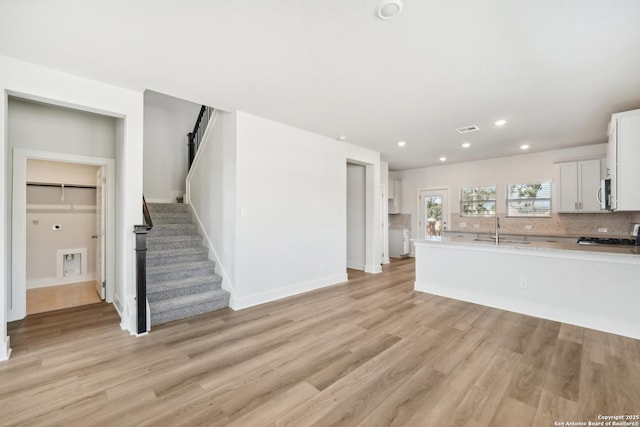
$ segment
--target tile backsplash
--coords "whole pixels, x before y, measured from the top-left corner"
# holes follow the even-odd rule
[[[500,215],[500,233],[513,234],[587,236],[626,236],[630,235],[634,223],[640,223],[640,212],[610,212],[612,213],[576,214],[555,214],[548,218],[516,218]],[[494,217],[470,217],[453,214],[450,231],[488,233],[494,232],[495,222]],[[466,227],[460,225],[466,223]]]
[[[388,215],[388,219],[389,229],[402,229],[406,228],[411,229],[412,227],[412,214],[394,214],[392,215]]]

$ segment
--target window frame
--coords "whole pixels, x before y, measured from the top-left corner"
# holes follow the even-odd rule
[[[508,218],[552,218],[552,207],[553,203],[552,192],[553,181],[549,179],[545,180],[526,181],[524,182],[506,184],[505,189],[505,213]],[[548,211],[544,214],[511,214],[511,207],[510,203],[515,202],[521,201],[520,202],[532,201],[533,205],[537,201],[548,201]],[[525,186],[540,185],[544,186],[547,183],[549,187],[548,192],[548,197],[527,197],[511,198],[511,187],[518,186]]]
[[[461,186],[459,190],[459,208],[460,210],[459,215],[462,217],[494,217],[497,212],[497,184],[487,184],[485,185],[473,185]],[[484,189],[493,187],[494,199],[480,199],[468,201],[464,201],[464,191],[470,189],[476,189],[480,188]],[[477,203],[481,205],[488,203],[493,203],[493,211],[489,211],[488,213],[464,213],[464,204]]]

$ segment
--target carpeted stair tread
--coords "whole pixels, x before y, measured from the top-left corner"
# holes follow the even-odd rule
[[[197,235],[181,236],[148,237],[147,242],[147,247],[149,251],[163,250],[167,250],[185,248],[202,247],[202,236],[195,234]]]
[[[211,290],[219,289],[222,279],[220,275],[214,274],[203,275],[199,276],[177,280],[160,281],[148,285],[147,292],[149,294],[161,292],[168,290],[192,286],[197,286],[203,284],[207,284],[211,285]]]
[[[156,249],[148,250],[146,256],[148,262],[150,259],[161,258],[166,258],[182,256],[187,255],[192,255],[197,256],[202,254],[207,255],[208,253],[208,248],[201,246],[196,246],[192,247],[171,249]]]
[[[229,294],[225,289],[219,289],[192,295],[188,295],[177,298],[158,301],[153,303],[156,313],[160,313],[178,308],[186,307],[190,304],[196,304],[208,301],[220,300],[228,298]]]
[[[188,235],[192,235],[197,234],[197,227],[195,224],[187,223],[180,224],[154,224],[153,228],[149,231],[148,235],[149,237],[158,236],[169,236]]]
[[[212,274],[183,279],[159,282],[151,284],[147,287],[147,297],[150,302],[156,302],[162,300],[211,291],[221,289],[221,284],[222,278],[218,275]]]
[[[191,270],[191,271],[199,269],[215,267],[215,262],[209,259],[201,261],[195,261],[179,263],[173,263],[169,264],[157,265],[147,267],[147,274],[152,275],[158,273],[171,272],[176,271],[187,270]]]
[[[161,251],[147,251],[147,266],[153,266],[171,263],[182,263],[192,261],[203,261],[208,259],[208,252],[205,248],[199,247],[190,247],[188,248],[176,249]]]
[[[171,213],[156,213],[152,214],[152,219],[154,226],[163,224],[167,224],[192,223],[192,218],[190,212],[175,212]]]
[[[149,211],[152,215],[156,213],[184,212],[190,212],[190,208],[189,205],[178,203],[147,203],[147,208],[148,206]]]
[[[229,297],[229,293],[222,289],[211,291],[196,294],[183,296],[149,303],[151,311],[151,322],[152,326],[172,321],[194,316],[223,308],[228,306]]]

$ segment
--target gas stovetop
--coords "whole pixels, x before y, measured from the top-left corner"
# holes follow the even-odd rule
[[[580,237],[577,242],[578,244],[585,245],[638,245],[638,239],[616,238],[610,238],[588,237]]]

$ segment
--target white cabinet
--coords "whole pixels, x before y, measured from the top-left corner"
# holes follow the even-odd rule
[[[404,257],[409,255],[410,251],[410,229],[389,229],[389,253],[390,257]]]
[[[601,182],[601,171],[602,159],[594,159],[590,160],[562,163],[558,165],[560,186],[559,194],[560,198],[559,203],[558,212],[601,212],[600,203],[598,199]]]
[[[640,109],[612,115],[609,130],[609,144],[607,152],[607,164],[611,181],[611,206],[612,210],[629,211],[640,211],[640,169],[638,165],[640,157]]]
[[[397,180],[391,180],[391,178],[388,182],[388,214],[396,214],[400,213],[401,189],[401,181]]]

